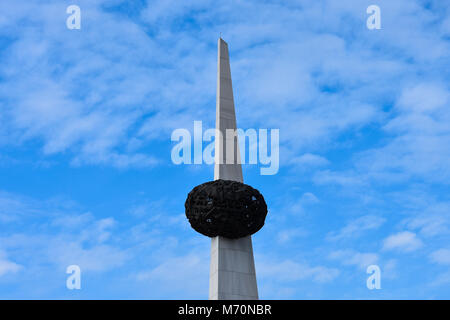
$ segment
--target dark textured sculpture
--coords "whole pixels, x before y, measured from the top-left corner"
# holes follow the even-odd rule
[[[263,227],[267,212],[267,206],[263,197],[259,191],[245,184],[235,181],[220,179],[202,184],[196,187],[189,193],[185,203],[185,209],[186,215],[193,229],[202,234],[210,237],[221,236],[228,238],[238,238],[253,234]]]

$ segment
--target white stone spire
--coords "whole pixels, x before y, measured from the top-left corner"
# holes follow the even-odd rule
[[[239,239],[230,239],[219,236],[212,239],[211,253],[209,299],[213,300],[246,299],[258,299],[258,294],[251,236],[244,237]],[[238,138],[234,136],[234,143],[229,145],[233,148],[228,150],[228,161],[227,157],[227,140],[226,129],[236,129],[236,120],[228,49],[228,45],[223,39],[219,38],[218,43],[218,63],[216,109],[216,128],[222,133],[222,137],[216,139],[214,179],[235,180],[243,183],[243,176],[240,161]],[[230,157],[232,150],[234,157]]]

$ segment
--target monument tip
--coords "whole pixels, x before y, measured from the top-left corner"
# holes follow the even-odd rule
[[[226,41],[221,37],[219,37],[218,41],[219,47],[228,47],[228,45]]]

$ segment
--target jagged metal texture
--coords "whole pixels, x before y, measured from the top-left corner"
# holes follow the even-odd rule
[[[218,179],[213,181],[202,184],[194,188],[188,195],[185,205],[185,209],[186,215],[193,229],[202,234],[210,237],[221,236],[232,239],[244,237],[253,234],[263,227],[267,213],[267,206],[265,200],[259,191],[245,184],[235,181]]]

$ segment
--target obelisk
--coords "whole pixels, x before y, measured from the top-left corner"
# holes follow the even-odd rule
[[[212,238],[211,249],[209,300],[238,300],[258,299],[258,294],[251,236],[235,239],[230,239],[220,236]],[[218,43],[218,63],[216,109],[216,128],[222,133],[220,138],[216,136],[215,145],[215,156],[214,179],[234,180],[243,183],[242,168],[240,162],[239,145],[237,136],[233,136],[234,142],[232,146],[234,155],[234,161],[227,161],[226,151],[227,147],[227,140],[226,129],[237,129],[230,67],[228,45],[223,39],[219,38]]]

